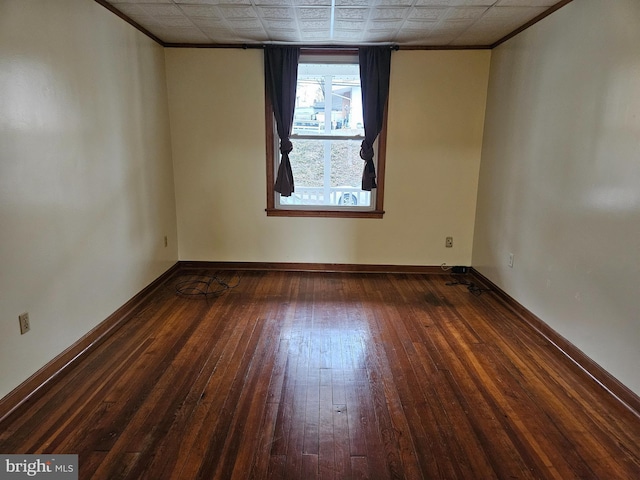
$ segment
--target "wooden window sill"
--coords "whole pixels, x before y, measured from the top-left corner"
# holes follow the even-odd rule
[[[288,217],[309,217],[332,218],[373,218],[382,219],[385,212],[377,210],[371,211],[343,211],[325,210],[291,209],[283,209],[267,208],[266,210],[267,216]]]

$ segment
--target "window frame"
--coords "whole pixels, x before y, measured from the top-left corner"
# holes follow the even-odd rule
[[[383,126],[377,139],[376,164],[376,180],[377,186],[375,194],[375,204],[372,210],[358,210],[347,207],[331,207],[320,208],[313,206],[302,208],[290,208],[282,205],[276,206],[274,185],[276,170],[279,160],[279,139],[275,127],[273,108],[268,95],[265,78],[265,133],[266,155],[267,206],[266,210],[267,216],[288,217],[354,218],[383,218],[384,190],[388,101],[385,106]],[[357,55],[357,49],[302,49],[301,54],[307,56],[318,56]],[[336,140],[340,140],[339,136]]]

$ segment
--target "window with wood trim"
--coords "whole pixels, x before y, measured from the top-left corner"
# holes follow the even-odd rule
[[[296,189],[291,196],[282,196],[274,190],[274,179],[277,171],[279,154],[278,147],[279,143],[272,107],[267,96],[266,100],[267,190],[267,214],[273,216],[304,216],[370,218],[381,218],[383,214],[384,166],[386,139],[386,115],[383,129],[376,141],[374,158],[376,163],[377,187],[370,191],[362,191],[362,175],[364,163],[359,154],[361,143],[364,137],[361,90],[357,50],[328,52],[303,51],[299,61],[295,111],[291,139],[294,149],[289,155]]]

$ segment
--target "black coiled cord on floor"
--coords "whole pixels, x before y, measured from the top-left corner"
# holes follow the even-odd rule
[[[179,281],[175,284],[175,291],[178,296],[193,297],[201,296],[208,298],[218,296],[222,294],[226,291],[234,288],[238,286],[240,282],[239,276],[236,282],[232,284],[222,279],[215,275],[193,275],[186,279]]]

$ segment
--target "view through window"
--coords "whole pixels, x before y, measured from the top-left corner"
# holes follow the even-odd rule
[[[359,67],[356,58],[353,63],[305,63],[301,61],[299,66],[293,129],[291,137],[294,149],[290,156],[291,165],[295,182],[295,192],[289,197],[277,196],[281,206],[314,206],[372,210],[374,203],[374,193],[361,190],[362,173],[364,164],[359,155],[360,147],[364,134]]]

